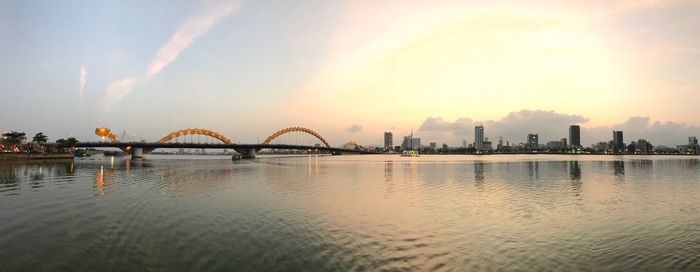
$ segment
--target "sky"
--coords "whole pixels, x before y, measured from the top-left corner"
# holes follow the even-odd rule
[[[642,138],[670,146],[687,143],[688,136],[700,136],[700,34],[700,1],[413,1],[409,0],[297,1],[10,1],[0,6],[0,130],[24,131],[31,135],[42,130],[51,140],[73,136],[84,141],[98,140],[93,129],[104,126],[133,139],[155,140],[175,130],[193,127],[216,130],[237,142],[254,143],[285,127],[302,126],[317,131],[335,146],[352,140],[365,145],[381,145],[384,131],[393,131],[395,144],[412,131],[426,142],[457,146],[465,139],[472,143],[474,124],[484,124],[486,136],[494,140],[500,137],[513,143],[525,142],[527,133],[540,133],[540,143],[567,137],[569,124],[581,124],[583,145],[612,139],[612,130],[624,130],[626,142]]]

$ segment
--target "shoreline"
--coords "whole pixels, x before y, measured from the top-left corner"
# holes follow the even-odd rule
[[[74,159],[74,154],[71,152],[64,153],[0,153],[0,161],[23,161],[44,160],[51,160],[70,159]]]

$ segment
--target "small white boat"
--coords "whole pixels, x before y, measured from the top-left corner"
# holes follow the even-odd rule
[[[401,157],[419,157],[419,155],[417,151],[413,150],[407,150],[402,152]]]

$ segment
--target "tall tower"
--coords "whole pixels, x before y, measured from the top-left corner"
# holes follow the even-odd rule
[[[475,126],[475,136],[474,147],[478,150],[484,150],[484,129],[483,125],[477,125],[479,126]]]
[[[385,150],[389,150],[393,148],[393,133],[391,132],[384,132],[384,146]]]
[[[580,127],[579,125],[572,125],[570,126],[569,127],[569,136],[568,141],[572,148],[581,148]]]
[[[612,148],[614,153],[623,153],[625,149],[625,147],[623,137],[623,131],[613,131],[613,144]]]

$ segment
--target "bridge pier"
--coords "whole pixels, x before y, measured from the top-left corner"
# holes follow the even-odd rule
[[[143,148],[133,148],[132,153],[131,151],[131,156],[133,159],[142,158],[143,158]]]
[[[240,149],[235,149],[237,152],[241,154],[241,158],[244,159],[254,159],[256,155],[256,150],[253,148],[248,148],[242,149],[244,148],[238,148]]]

